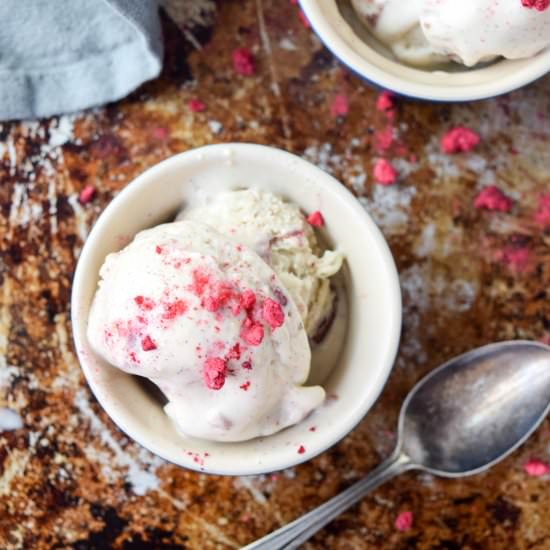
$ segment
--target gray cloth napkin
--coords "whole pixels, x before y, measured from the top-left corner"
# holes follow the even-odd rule
[[[162,38],[156,0],[0,0],[0,120],[41,117],[70,112],[116,100],[125,96],[145,81],[159,75],[162,63]]]

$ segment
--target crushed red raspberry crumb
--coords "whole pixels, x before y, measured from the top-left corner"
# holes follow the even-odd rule
[[[469,128],[459,126],[450,130],[441,137],[441,149],[443,153],[450,154],[465,152],[469,152],[479,144],[480,138],[478,134]]]
[[[147,297],[141,296],[143,295],[139,295],[134,298],[135,302],[141,310],[148,311],[152,310],[155,306],[155,302],[151,299]]]
[[[314,432],[316,431],[316,426],[311,426],[309,429],[309,431]]]
[[[413,513],[409,511],[404,511],[399,514],[395,520],[394,525],[397,530],[402,532],[407,531],[412,528],[413,522]]]
[[[198,99],[191,99],[188,103],[188,105],[189,109],[193,112],[201,112],[205,111],[206,107],[205,103]]]
[[[161,246],[157,245],[155,248],[155,252],[158,254],[162,254],[163,250]]]
[[[247,289],[242,292],[240,299],[240,303],[241,307],[247,311],[254,307],[256,300],[256,295],[251,289]]]
[[[243,368],[247,370],[251,370],[252,369],[252,365],[250,361],[244,361],[242,364],[242,368]]]
[[[162,317],[163,319],[170,320],[174,319],[179,316],[183,315],[187,310],[187,305],[185,301],[181,300],[175,300],[174,302],[163,304],[164,310]]]
[[[485,209],[493,211],[508,212],[510,211],[513,205],[513,201],[508,197],[495,185],[491,185],[483,188],[474,200],[474,207],[478,209]]]
[[[304,454],[306,449],[305,448],[303,445],[300,445],[297,451],[298,454]]]
[[[316,211],[312,213],[307,217],[307,222],[312,226],[317,227],[321,227],[325,225],[325,221],[323,216],[321,212],[320,211]]]
[[[157,349],[157,345],[156,344],[151,338],[148,334],[141,340],[141,344],[143,351],[151,351]]]
[[[531,264],[531,251],[527,248],[523,246],[517,247],[519,246],[510,245],[501,250],[497,251],[496,255],[496,259],[502,262],[514,271],[521,272],[529,271],[528,270]]]
[[[550,228],[550,194],[545,194],[540,197],[539,202],[538,208],[535,214],[535,222],[539,225],[545,228]]]
[[[239,360],[241,356],[241,350],[240,345],[237,341],[230,349],[227,355],[227,360]]]
[[[374,178],[376,183],[383,185],[390,185],[394,184],[397,180],[397,173],[395,169],[388,160],[384,159],[380,159],[376,161],[373,172]]]
[[[523,6],[528,8],[531,9],[533,8],[541,12],[546,10],[550,5],[550,0],[521,0]]]
[[[539,477],[550,474],[550,465],[540,460],[536,459],[532,459],[523,465],[523,469],[529,476],[534,477]]]
[[[273,330],[281,326],[284,322],[285,316],[280,304],[277,302],[267,297],[262,306],[262,317],[268,324],[271,328]]]
[[[251,382],[247,380],[242,384],[238,387],[243,390],[246,391],[249,389]]]
[[[79,202],[84,205],[92,201],[95,196],[96,192],[96,189],[91,185],[86,185],[81,191],[79,195]]]
[[[206,385],[209,389],[218,390],[222,388],[225,382],[227,371],[227,365],[224,359],[215,357],[217,358],[210,358],[205,361],[203,368],[203,377]]]
[[[394,108],[393,96],[392,96],[391,92],[385,91],[378,96],[376,103],[376,109],[379,111],[386,112]]]
[[[215,312],[222,308],[229,300],[232,294],[230,288],[223,285],[220,285],[212,290],[211,294],[203,298],[201,304],[207,311],[211,312]]]
[[[337,94],[334,98],[330,106],[330,111],[332,116],[335,117],[344,116],[348,114],[349,108],[348,100],[346,95],[342,94]]]
[[[239,74],[245,76],[250,76],[255,74],[256,70],[255,60],[251,51],[249,48],[239,48],[234,51],[232,57],[234,70]]]
[[[253,322],[248,319],[243,323],[240,334],[241,338],[247,343],[251,345],[256,346],[260,345],[263,339],[264,335],[264,330],[262,325],[258,323]]]
[[[161,141],[166,140],[169,134],[169,132],[167,128],[163,127],[157,127],[153,129],[152,133],[152,137],[157,140]]]

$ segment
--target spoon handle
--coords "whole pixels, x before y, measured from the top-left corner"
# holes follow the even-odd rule
[[[295,550],[332,520],[360,500],[371,491],[386,481],[399,474],[414,467],[409,458],[397,448],[392,455],[369,474],[342,492],[316,508],[283,527],[247,546],[242,550]]]

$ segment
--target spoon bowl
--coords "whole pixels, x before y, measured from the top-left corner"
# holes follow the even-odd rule
[[[414,466],[439,476],[454,477],[476,474],[488,468],[511,453],[529,437],[550,410],[550,347],[535,342],[514,341],[484,346],[453,359],[432,372],[418,383],[409,394],[402,408],[399,425],[403,453],[409,457]]]

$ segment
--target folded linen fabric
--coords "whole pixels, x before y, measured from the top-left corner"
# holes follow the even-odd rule
[[[7,120],[41,117],[70,112],[102,104],[122,98],[145,81],[157,76],[161,70],[163,50],[157,0],[0,0],[0,120]]]

